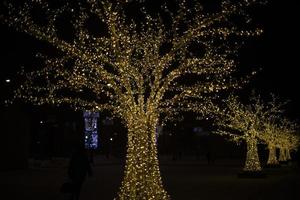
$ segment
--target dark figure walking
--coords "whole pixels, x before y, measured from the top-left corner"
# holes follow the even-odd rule
[[[71,158],[69,165],[68,174],[70,179],[71,179],[73,187],[72,192],[71,200],[78,200],[79,198],[82,185],[85,179],[87,174],[90,176],[92,175],[92,170],[90,165],[88,156],[83,146],[79,146],[74,152]]]
[[[207,151],[206,155],[207,163],[210,164],[211,162],[211,152],[209,151]]]
[[[207,151],[206,156],[206,157],[208,164],[214,164],[215,160],[215,156],[213,152],[211,150]]]

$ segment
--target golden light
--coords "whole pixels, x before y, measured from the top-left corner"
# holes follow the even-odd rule
[[[273,96],[272,100],[269,102],[264,102],[260,96],[253,95],[249,98],[250,102],[249,104],[244,104],[235,96],[230,96],[227,100],[224,110],[220,109],[219,116],[216,124],[219,129],[215,133],[229,136],[232,141],[239,142],[243,141],[246,143],[247,149],[245,164],[243,170],[246,172],[260,172],[262,169],[257,149],[258,141],[267,144],[269,152],[268,164],[273,165],[278,164],[276,156],[276,146],[285,140],[283,140],[278,130],[279,125],[275,123],[277,119],[282,119],[282,108],[285,103],[280,103],[277,98]],[[282,153],[282,157],[286,155]]]
[[[240,45],[240,38],[258,36],[262,33],[261,29],[249,30],[242,30],[231,22],[231,16],[236,15],[247,18],[246,9],[257,1],[242,0],[237,3],[223,2],[220,10],[215,13],[205,13],[199,3],[189,9],[185,0],[178,0],[178,10],[173,13],[165,8],[160,11],[170,16],[172,23],[166,24],[161,17],[156,17],[147,13],[146,9],[142,9],[143,19],[141,23],[129,20],[124,13],[124,5],[128,1],[87,0],[87,4],[81,4],[73,8],[66,6],[54,8],[44,0],[29,0],[25,4],[16,6],[8,4],[8,16],[1,16],[1,21],[18,30],[26,33],[39,40],[45,41],[55,47],[62,56],[52,57],[39,54],[37,56],[44,60],[44,68],[23,75],[28,79],[15,92],[15,98],[23,99],[36,105],[49,104],[62,105],[67,104],[75,109],[97,111],[109,110],[114,116],[122,119],[128,130],[128,135],[125,174],[117,199],[122,200],[128,199],[163,200],[170,198],[163,186],[158,165],[156,135],[155,131],[157,124],[178,117],[181,111],[192,111],[202,115],[209,114],[214,106],[210,102],[210,95],[231,88],[240,88],[247,80],[233,80],[232,75],[236,70],[235,56]],[[59,36],[56,23],[62,14],[70,15],[75,32],[74,41],[66,41]],[[97,37],[89,32],[86,23],[91,15],[107,26],[108,35]],[[43,25],[36,23],[31,14],[33,8],[40,7],[47,18],[47,24]],[[189,54],[190,45],[195,43],[203,48],[204,54],[198,57]],[[192,84],[183,84],[180,78],[190,75],[205,77],[205,80],[199,78]],[[162,47],[168,43],[171,48],[162,54]],[[255,154],[254,147],[256,143],[252,140],[249,151]],[[250,167],[256,165],[256,161],[251,161]],[[186,30],[182,30],[182,23],[186,24]],[[236,42],[232,42],[234,38],[239,38]]]

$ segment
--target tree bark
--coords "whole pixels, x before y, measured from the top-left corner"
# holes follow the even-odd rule
[[[269,151],[267,164],[270,165],[278,165],[279,163],[276,156],[276,147],[273,145],[268,145],[268,149]]]
[[[247,154],[244,169],[242,170],[249,172],[257,172],[262,170],[258,154],[257,144],[257,140],[254,138],[247,138],[246,140],[247,150]]]
[[[117,200],[166,200],[170,198],[166,191],[164,190],[160,173],[158,160],[157,155],[156,133],[155,132],[157,123],[156,119],[151,118],[151,116],[144,115],[140,115],[133,118],[127,122],[128,130],[128,138],[127,149],[126,162],[124,176],[120,190],[118,194]]]
[[[279,156],[279,160],[280,162],[284,162],[287,161],[285,150],[285,149],[281,147],[280,150]]]
[[[286,158],[287,160],[291,160],[291,157],[290,152],[288,148],[285,149]]]

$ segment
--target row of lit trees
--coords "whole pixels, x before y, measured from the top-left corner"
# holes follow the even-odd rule
[[[286,103],[280,103],[274,96],[270,102],[265,102],[258,96],[253,95],[250,99],[250,103],[246,104],[242,103],[237,96],[231,96],[224,101],[224,105],[219,109],[215,123],[217,130],[215,133],[226,136],[231,140],[238,143],[245,142],[247,147],[247,151],[245,165],[242,171],[249,172],[260,172],[262,169],[258,151],[258,143],[265,143],[269,151],[267,165],[275,165],[279,164],[276,154],[276,149],[280,149],[279,161],[286,161],[291,158],[290,153],[291,150],[296,150],[299,143],[299,137],[296,133],[297,129],[297,125],[283,116],[283,105]]]
[[[291,158],[290,152],[292,151],[296,151],[300,141],[299,135],[296,135],[297,130],[297,126],[295,123],[291,122],[286,119],[282,119],[282,120],[275,122],[271,120],[264,122],[264,129],[265,133],[263,137],[263,141],[267,144],[267,147],[269,151],[269,154],[267,164],[271,166],[275,166],[279,164],[279,161],[284,162],[292,159]],[[279,158],[276,157],[276,149],[279,149]]]
[[[50,1],[44,0],[30,0],[14,4],[6,2],[0,17],[2,22],[39,40],[45,41],[57,49],[59,57],[38,55],[45,60],[43,69],[25,73],[26,81],[15,91],[15,98],[22,99],[38,105],[48,104],[61,105],[69,105],[75,109],[98,111],[109,110],[113,115],[122,119],[128,131],[127,152],[124,177],[117,199],[155,200],[165,200],[170,198],[163,186],[158,165],[155,129],[160,121],[177,117],[181,111],[191,111],[201,115],[205,115],[215,111],[210,101],[213,94],[232,88],[239,88],[247,81],[232,78],[238,67],[235,60],[240,45],[245,38],[260,35],[262,30],[254,28],[250,30],[242,27],[255,27],[249,16],[250,7],[262,1],[256,0],[243,0],[237,1],[223,0],[215,12],[207,12],[197,0],[175,0],[173,8],[164,5],[157,13],[148,14],[147,8],[141,7],[140,11],[135,11],[139,19],[135,20],[126,15],[126,8],[135,1],[117,0]],[[240,136],[233,136],[234,140],[246,140],[248,149],[245,170],[261,170],[257,152],[257,143],[261,136],[258,113],[248,111],[232,97],[228,104],[233,116],[224,112],[228,119],[219,121],[218,125],[240,132]],[[63,32],[58,25],[64,17],[70,20],[73,27],[73,34],[66,39],[61,37]],[[37,9],[44,15],[43,19],[35,19]],[[280,143],[276,144],[288,149],[280,139]],[[94,23],[91,31],[89,28],[92,20]],[[95,30],[99,29],[100,34],[94,34]],[[196,46],[197,52],[192,51]]]

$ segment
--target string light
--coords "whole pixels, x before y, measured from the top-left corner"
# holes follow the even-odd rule
[[[247,146],[247,152],[245,164],[243,170],[247,172],[258,172],[262,170],[258,154],[257,145],[259,141],[267,144],[269,151],[268,165],[278,164],[276,157],[276,145],[283,141],[282,137],[278,137],[278,125],[274,124],[274,120],[282,117],[281,113],[283,112],[282,108],[285,103],[279,103],[277,98],[273,95],[271,101],[266,103],[262,101],[261,97],[254,94],[250,98],[250,104],[246,105],[240,102],[238,98],[234,96],[230,96],[226,101],[225,109],[220,109],[219,116],[215,124],[220,128],[215,132],[218,134],[230,136],[230,139],[236,142],[245,141]]]
[[[276,154],[276,150],[278,143],[280,134],[277,123],[270,119],[267,119],[264,123],[263,121],[264,130],[263,128],[264,134],[262,138],[265,142],[267,144],[268,152],[269,150],[268,156],[267,165],[271,166],[275,166],[279,164]]]
[[[297,149],[300,143],[300,139],[299,135],[296,134],[297,130],[299,130],[299,126],[294,122],[284,118],[283,120],[282,118],[278,126],[277,142],[276,145],[279,149],[279,156],[278,160],[281,162],[285,162],[286,161],[291,160],[290,151],[295,151],[299,150]]]
[[[52,58],[40,54],[36,55],[45,60],[43,69],[24,74],[26,80],[15,92],[15,98],[26,100],[37,105],[48,104],[60,105],[64,104],[71,105],[74,109],[94,111],[110,110],[114,116],[122,118],[128,130],[127,152],[124,178],[117,199],[122,200],[128,199],[149,200],[165,200],[170,198],[163,186],[160,174],[157,157],[156,128],[159,123],[174,119],[179,116],[181,111],[191,111],[203,115],[209,114],[215,108],[212,104],[210,95],[215,94],[223,90],[239,88],[248,81],[250,77],[240,80],[233,80],[233,74],[236,70],[235,56],[240,46],[239,38],[252,37],[262,34],[261,29],[249,30],[242,30],[231,22],[231,16],[239,15],[246,18],[246,8],[258,2],[245,0],[234,3],[223,1],[221,10],[215,13],[205,13],[199,3],[189,9],[185,0],[178,0],[178,10],[173,13],[165,7],[161,12],[170,15],[172,22],[167,26],[162,18],[147,14],[147,9],[142,9],[145,19],[142,23],[129,20],[124,11],[124,4],[130,1],[87,0],[88,6],[80,4],[78,8],[72,8],[68,5],[54,9],[44,0],[30,0],[22,6],[15,6],[8,4],[8,16],[1,16],[1,21],[40,40],[45,41],[54,46],[64,56]],[[75,38],[72,42],[63,40],[59,36],[56,23],[63,13],[68,13],[73,16],[72,21],[75,32]],[[101,37],[96,37],[87,30],[86,22],[92,13],[107,25],[108,35]],[[41,26],[36,23],[31,15],[31,10],[36,5],[43,9],[48,21],[47,25]],[[194,42],[204,50],[204,56],[195,56],[189,53],[189,48]],[[199,78],[192,84],[183,84],[180,80],[189,75],[197,75],[206,79]],[[170,49],[164,53],[160,51],[165,44],[170,44]],[[255,140],[251,140],[251,150],[256,146]],[[186,29],[182,30],[182,23],[186,24]],[[71,69],[65,67],[71,63]]]

